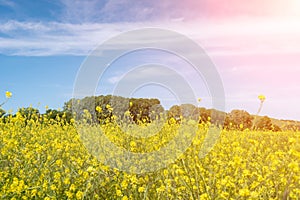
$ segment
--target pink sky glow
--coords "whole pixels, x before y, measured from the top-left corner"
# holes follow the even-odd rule
[[[201,1],[187,1],[185,9],[186,15],[178,16],[181,22],[179,30],[197,41],[204,48],[215,63],[219,71],[223,81],[226,97],[226,110],[229,111],[233,109],[245,109],[253,114],[256,113],[259,103],[257,97],[260,93],[264,94],[267,98],[263,109],[260,115],[267,115],[281,119],[289,118],[294,119],[300,119],[300,108],[299,104],[300,100],[300,1],[296,0],[278,0],[248,1],[230,0],[226,1],[212,0],[205,3]],[[204,10],[197,14],[196,10]]]

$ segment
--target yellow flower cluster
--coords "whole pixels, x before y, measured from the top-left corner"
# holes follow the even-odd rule
[[[0,104],[0,108],[6,103],[7,103],[10,98],[12,97],[12,93],[8,91],[6,91],[5,93],[6,99],[7,100],[1,103]]]
[[[6,91],[5,95],[7,99],[11,98],[12,97],[12,93],[8,91]]]
[[[258,96],[258,99],[262,102],[263,102],[267,99],[266,98],[265,96],[261,94],[261,95]]]
[[[7,199],[156,199],[281,199],[285,198],[296,199],[300,197],[300,132],[285,132],[229,131],[222,131],[217,143],[212,150],[204,158],[198,156],[207,132],[207,124],[201,124],[189,148],[176,160],[171,164],[153,172],[137,174],[119,171],[101,163],[96,157],[97,147],[105,147],[100,145],[89,149],[93,144],[98,144],[96,130],[102,130],[111,141],[122,149],[136,153],[144,153],[157,151],[165,146],[179,134],[189,134],[188,126],[167,123],[158,130],[158,134],[143,138],[144,137],[125,136],[121,129],[114,124],[84,126],[65,123],[63,118],[48,122],[46,117],[41,116],[31,119],[26,119],[17,113],[15,117],[11,116],[0,118],[0,199]],[[126,163],[127,157],[123,158],[115,152],[111,152],[111,158],[120,157],[118,166],[127,165],[138,167],[133,163]],[[182,141],[178,141],[173,144],[175,155],[176,148]],[[147,132],[145,127],[140,127],[137,131]],[[151,162],[161,162],[153,157]],[[169,159],[170,155],[166,155],[165,159]],[[102,111],[98,107],[97,112]],[[183,131],[178,131],[181,127]]]

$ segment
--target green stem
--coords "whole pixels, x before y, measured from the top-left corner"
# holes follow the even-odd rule
[[[253,123],[251,129],[252,130],[254,130],[254,127],[256,123],[257,117],[259,114],[263,106],[263,101],[261,101],[260,104],[259,108],[254,118]]]
[[[7,100],[5,101],[1,104],[0,105],[1,108],[5,103],[7,103],[9,99],[5,99]]]

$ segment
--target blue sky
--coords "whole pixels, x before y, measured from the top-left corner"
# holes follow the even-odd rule
[[[300,65],[300,3],[296,0],[279,0],[275,2],[270,0],[241,2],[237,0],[229,0],[226,4],[216,0],[159,1],[105,0],[89,0],[85,1],[71,0],[44,0],[22,1],[0,0],[0,68],[1,72],[0,89],[0,102],[4,101],[6,90],[13,92],[13,98],[2,108],[15,111],[20,107],[26,107],[32,105],[40,108],[42,112],[47,104],[51,108],[61,108],[64,102],[72,97],[73,88],[77,73],[87,56],[99,45],[112,37],[130,30],[147,27],[165,28],[185,35],[193,40],[203,47],[215,64],[223,82],[226,98],[226,112],[235,109],[244,109],[253,114],[256,113],[259,103],[257,96],[262,93],[267,97],[264,107],[261,114],[277,118],[294,119],[300,120],[300,110],[298,104],[300,100]],[[123,66],[135,63],[134,58],[129,56],[121,63],[115,63],[110,72],[106,74],[104,83],[98,86],[96,94],[106,91],[120,80],[127,69]],[[142,88],[134,94],[138,96],[159,96],[165,105],[169,106],[168,99],[173,98],[168,91],[153,86]],[[200,81],[199,88],[205,92],[200,95],[203,99],[202,106],[210,107],[209,94],[201,87],[204,83]],[[140,59],[157,56],[155,52],[137,54]],[[171,60],[163,64],[176,65]],[[162,54],[165,60],[169,56]],[[177,62],[178,67],[185,66]]]
[[[83,61],[83,57],[73,56],[53,56],[41,57],[19,56],[10,56],[0,55],[1,65],[6,67],[1,67],[1,82],[0,91],[11,91],[14,95],[6,105],[2,106],[7,109],[13,109],[14,111],[19,107],[26,107],[31,105],[34,107],[39,107],[42,111],[46,105],[53,108],[62,108],[64,102],[70,99],[72,92],[73,85],[76,74],[81,62]]]

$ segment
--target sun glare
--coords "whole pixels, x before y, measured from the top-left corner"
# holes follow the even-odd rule
[[[300,0],[291,0],[289,5],[288,6],[288,12],[290,13],[287,13],[295,17],[300,18]],[[288,2],[287,0],[286,5]]]

